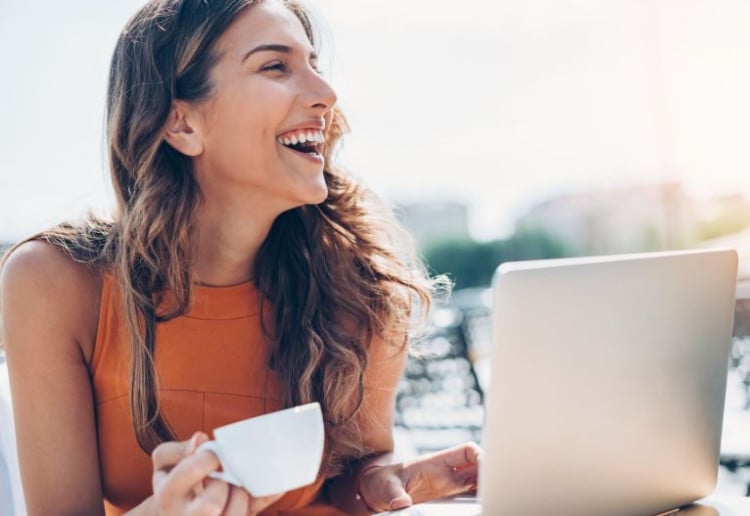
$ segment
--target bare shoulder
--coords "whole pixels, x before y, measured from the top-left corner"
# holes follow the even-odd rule
[[[53,245],[42,241],[29,241],[16,248],[8,257],[0,272],[0,307],[3,326],[18,324],[24,325],[29,324],[54,327],[59,336],[65,336],[81,345],[85,356],[89,356],[87,348],[92,345],[96,330],[102,273],[94,267],[79,263]]]
[[[97,297],[101,286],[101,271],[90,266],[76,262],[68,255],[53,245],[42,241],[29,241],[16,248],[8,257],[0,273],[0,288],[3,293],[3,297],[17,295],[24,297],[29,302],[51,296],[58,301],[60,309],[69,308],[73,299]]]

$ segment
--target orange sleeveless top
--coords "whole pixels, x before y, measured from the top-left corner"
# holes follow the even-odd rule
[[[199,429],[210,435],[213,428],[239,420],[284,408],[282,384],[267,365],[270,343],[263,334],[260,322],[260,295],[251,282],[231,287],[211,287],[195,286],[193,307],[187,314],[157,325],[155,344],[155,364],[158,380],[161,410],[180,441],[186,439]],[[137,444],[130,416],[129,398],[130,343],[126,335],[125,319],[118,283],[111,274],[104,274],[96,343],[91,363],[92,382],[95,400],[100,468],[107,515],[118,515],[136,506],[152,494],[152,460]],[[288,493],[261,514],[266,515],[295,514],[342,514],[317,500],[324,479],[320,478],[314,484]]]

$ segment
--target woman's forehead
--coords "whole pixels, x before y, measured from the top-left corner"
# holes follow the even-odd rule
[[[266,0],[246,8],[240,13],[217,42],[217,50],[222,54],[234,54],[241,59],[248,52],[257,45],[266,44],[282,44],[309,54],[313,49],[301,22],[295,14],[278,0]]]

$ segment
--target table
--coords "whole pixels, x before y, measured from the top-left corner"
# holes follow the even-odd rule
[[[750,498],[719,495],[714,495],[701,500],[696,503],[673,514],[678,516],[750,516]],[[396,516],[481,516],[481,511],[479,505],[474,498],[458,498],[454,500],[444,500],[436,502],[420,504],[404,510],[381,513],[381,516],[391,515]]]

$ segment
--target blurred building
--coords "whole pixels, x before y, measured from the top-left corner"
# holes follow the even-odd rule
[[[674,249],[684,247],[695,240],[695,212],[692,201],[685,195],[679,183],[670,182],[658,184],[563,195],[546,200],[531,209],[516,222],[518,230],[543,230],[562,239],[576,254],[606,254]]]
[[[464,204],[447,201],[437,201],[429,202],[402,204],[396,208],[396,213],[400,221],[413,235],[418,246],[422,249],[438,241],[453,240],[470,240],[468,225],[468,210]]]

